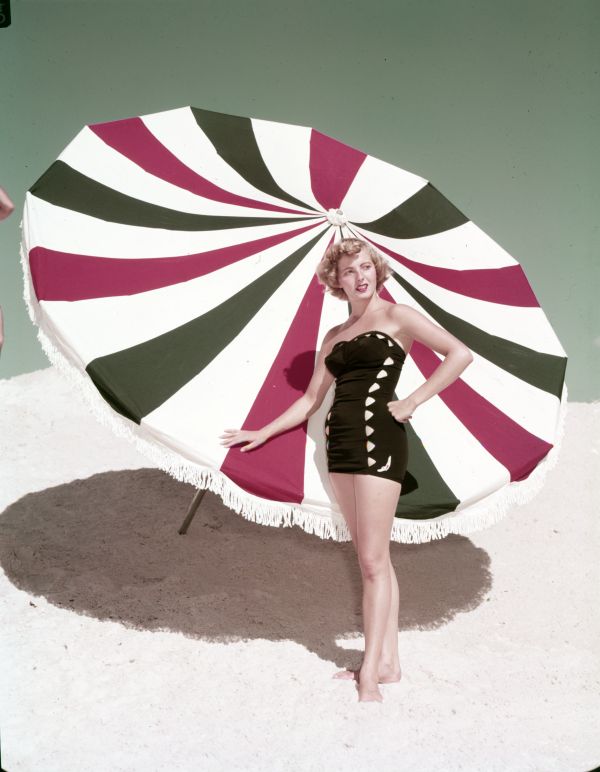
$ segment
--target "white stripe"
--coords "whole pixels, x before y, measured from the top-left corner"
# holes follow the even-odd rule
[[[216,230],[180,231],[129,225],[110,222],[51,204],[27,192],[26,203],[30,226],[30,249],[37,246],[71,253],[131,259],[140,258],[167,257],[204,252],[292,231],[316,221],[311,219],[305,223],[300,217],[296,222]]]
[[[412,196],[427,184],[427,180],[372,156],[367,156],[358,171],[342,203],[341,208],[350,221],[355,223],[370,222],[379,218],[398,206],[404,201]]]
[[[95,358],[121,350],[158,336],[204,314],[226,300],[285,259],[293,252],[316,236],[314,232],[296,237],[288,241],[193,280],[134,295],[91,299],[74,302],[62,301],[42,301],[40,305],[47,319],[51,320],[56,333],[71,350],[76,351],[85,365]]]
[[[301,207],[265,193],[256,188],[230,166],[226,162],[216,151],[213,145],[196,121],[190,108],[186,107],[141,117],[143,122],[159,141],[189,168],[220,187],[237,194],[287,208],[302,209]],[[306,209],[306,214],[312,214],[311,210]]]
[[[315,508],[329,499],[335,508],[339,509],[332,489],[330,485],[328,474],[324,474],[322,470],[327,470],[327,464],[324,427],[325,418],[330,409],[335,394],[335,381],[326,394],[321,406],[309,419],[308,423],[305,462],[304,497],[302,503]],[[318,336],[318,349],[320,350],[324,336],[332,327],[342,323],[348,319],[347,303],[334,297],[329,293],[325,294]]]
[[[476,353],[472,352],[474,360],[460,376],[462,380],[506,415],[532,434],[550,443],[554,443],[557,416],[560,409],[560,403],[557,397],[526,382]],[[389,280],[389,291],[396,302],[407,304],[419,311],[435,325],[440,326],[401,286]]]
[[[327,239],[326,234],[230,344],[203,370],[168,400],[143,419],[142,424],[151,431],[156,439],[190,459],[217,468],[222,464],[229,449],[220,445],[219,437],[225,429],[241,427],[268,373],[286,335],[314,273],[314,267],[324,250]]]
[[[78,136],[60,155],[59,159],[74,169],[111,189],[144,202],[174,210],[192,214],[250,217],[284,218],[291,216],[285,213],[271,212],[255,208],[224,203],[206,198],[188,191],[149,173],[107,144],[86,126]]]
[[[252,126],[262,156],[271,174],[279,186],[292,196],[321,212],[323,208],[314,197],[311,186],[310,169],[310,141],[311,131],[310,127],[305,127],[256,119],[252,119]]]
[[[361,226],[352,226],[355,232],[361,233],[376,242],[403,256],[426,265],[461,270],[498,268],[518,264],[514,258],[472,222],[467,222],[457,227],[437,234],[411,239],[398,239],[378,234],[367,230]]]
[[[443,288],[421,277],[392,258],[388,258],[391,265],[397,273],[408,281],[430,300],[444,310],[490,334],[506,339],[540,352],[561,356],[565,356],[565,352],[548,321],[541,307],[516,307],[467,297]]]
[[[560,402],[557,397],[522,380],[477,354],[473,352],[474,360],[461,375],[461,379],[483,397],[527,431],[546,442],[555,443],[556,423],[560,408]]]
[[[439,473],[457,498],[463,503],[478,500],[510,481],[509,471],[493,457],[476,439],[444,403],[439,396],[434,396],[416,409],[411,420],[412,426],[423,443],[425,449]],[[399,383],[398,393],[400,400],[413,392],[424,382],[425,379],[410,356],[405,362]]]

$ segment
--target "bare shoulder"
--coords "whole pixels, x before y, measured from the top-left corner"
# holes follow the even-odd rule
[[[321,345],[321,350],[327,352],[330,346],[340,331],[343,325],[339,324],[329,329],[323,338]]]
[[[396,304],[394,311],[394,320],[400,333],[417,338],[425,332],[430,331],[434,328],[441,329],[438,325],[434,325],[425,315],[418,310],[406,304]]]
[[[341,324],[336,325],[328,330],[328,331],[325,335],[323,340],[328,340],[334,338],[339,332],[342,328],[343,327],[343,323],[339,323]]]
[[[410,322],[412,307],[401,303],[388,303],[384,311],[386,326],[390,334],[400,342],[405,351],[409,351],[413,341],[414,337],[410,328]]]
[[[400,317],[408,315],[415,313],[415,309],[408,305],[403,303],[396,303],[392,305],[390,312],[396,316]]]
[[[421,315],[417,310],[403,303],[396,303],[388,311],[389,317],[397,326],[401,328]]]

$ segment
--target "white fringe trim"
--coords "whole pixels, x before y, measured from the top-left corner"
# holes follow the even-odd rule
[[[31,321],[37,328],[37,336],[44,351],[53,366],[67,377],[82,395],[93,415],[117,435],[128,440],[155,465],[176,479],[202,489],[207,489],[220,496],[225,505],[248,520],[264,525],[279,527],[298,526],[308,533],[338,541],[349,541],[351,537],[342,515],[332,510],[321,510],[305,505],[296,505],[273,501],[255,496],[242,489],[221,472],[197,464],[157,443],[144,427],[131,422],[112,410],[93,385],[91,380],[66,353],[58,350],[47,333],[45,324],[34,296],[30,272],[22,233],[20,252],[24,281],[24,298]],[[466,535],[486,528],[498,522],[513,506],[522,504],[532,499],[542,487],[545,476],[556,464],[563,435],[567,408],[567,390],[565,385],[562,395],[555,446],[525,481],[512,483],[482,500],[457,511],[427,520],[394,519],[391,534],[392,541],[404,543],[423,543],[452,534]]]

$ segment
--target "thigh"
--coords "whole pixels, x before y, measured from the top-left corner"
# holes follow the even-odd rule
[[[354,481],[355,475],[346,473],[330,472],[329,477],[335,496],[351,535],[352,540],[356,548],[356,511],[354,485]]]
[[[397,481],[376,477],[372,475],[355,475],[354,487],[356,506],[356,543],[359,557],[375,560],[389,554],[389,543],[401,486]]]

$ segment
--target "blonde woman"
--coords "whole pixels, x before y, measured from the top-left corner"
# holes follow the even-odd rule
[[[333,677],[357,680],[359,701],[382,701],[378,684],[399,681],[401,676],[398,648],[399,588],[389,551],[391,530],[407,464],[406,423],[421,404],[455,381],[473,359],[469,349],[456,338],[407,305],[391,303],[379,297],[379,291],[391,272],[386,260],[364,240],[346,237],[328,248],[317,268],[317,276],[328,292],[352,306],[348,320],[326,332],[317,358],[313,375],[305,393],[276,419],[256,431],[229,429],[221,436],[223,445],[228,447],[244,442],[241,452],[251,451],[274,436],[303,422],[319,408],[335,378],[336,383],[334,400],[325,424],[328,470],[332,488],[350,533],[357,555],[363,582],[362,602],[365,650],[359,671],[341,671]],[[445,357],[427,380],[404,399],[393,400],[394,393],[406,355],[415,339]]]

